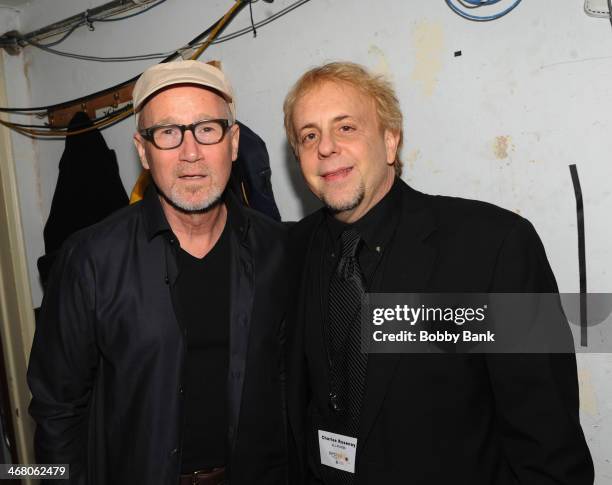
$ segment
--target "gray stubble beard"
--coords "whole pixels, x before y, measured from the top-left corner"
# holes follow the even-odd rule
[[[158,191],[161,195],[171,206],[180,211],[186,213],[204,213],[216,207],[222,200],[223,191],[214,184],[211,188],[210,192],[203,201],[195,203],[186,203],[181,201],[179,196],[174,193],[174,189],[173,187],[169,196],[158,189]]]
[[[357,192],[353,198],[345,203],[340,205],[333,205],[328,201],[324,195],[323,195],[321,199],[323,203],[331,213],[340,213],[346,211],[351,210],[359,206],[363,200],[365,196],[365,187],[363,183],[359,183],[361,184],[357,188]]]

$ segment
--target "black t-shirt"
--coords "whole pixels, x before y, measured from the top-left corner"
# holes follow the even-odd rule
[[[184,372],[183,387],[185,396],[182,456],[182,473],[190,473],[196,470],[226,465],[227,420],[227,382],[229,351],[229,323],[230,299],[229,257],[230,253],[229,228],[227,222],[221,236],[209,253],[200,260],[181,249],[179,257],[180,272],[177,283],[181,320],[186,329],[186,342],[187,348]]]

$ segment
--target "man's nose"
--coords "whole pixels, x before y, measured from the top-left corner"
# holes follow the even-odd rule
[[[183,141],[181,145],[179,154],[180,160],[188,162],[194,162],[200,159],[199,145],[195,139],[194,134],[189,130],[185,130]]]
[[[325,158],[337,152],[338,149],[335,137],[331,131],[324,131],[326,132],[321,132],[318,147],[319,157]]]

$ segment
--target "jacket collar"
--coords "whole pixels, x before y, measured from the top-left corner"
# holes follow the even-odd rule
[[[238,200],[232,191],[226,188],[223,198],[225,204],[228,212],[228,219],[231,228],[241,244],[247,244],[247,237],[251,224],[250,215],[248,211]]]
[[[162,208],[156,186],[151,182],[146,189],[142,202],[147,240],[151,241],[156,235],[168,232],[172,232],[171,228],[166,218]]]
[[[412,188],[400,179],[399,183],[401,195],[401,207],[400,218],[402,222],[403,229],[401,232],[401,236],[422,242],[437,229],[437,221],[433,210],[428,199],[432,197],[424,194]]]

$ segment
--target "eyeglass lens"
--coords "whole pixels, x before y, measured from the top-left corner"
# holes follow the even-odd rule
[[[174,148],[178,146],[182,143],[185,129],[190,129],[198,142],[202,144],[216,144],[222,139],[225,127],[221,122],[215,120],[199,122],[193,126],[183,128],[177,125],[173,125],[161,126],[154,129],[152,134],[155,144],[162,148]]]

